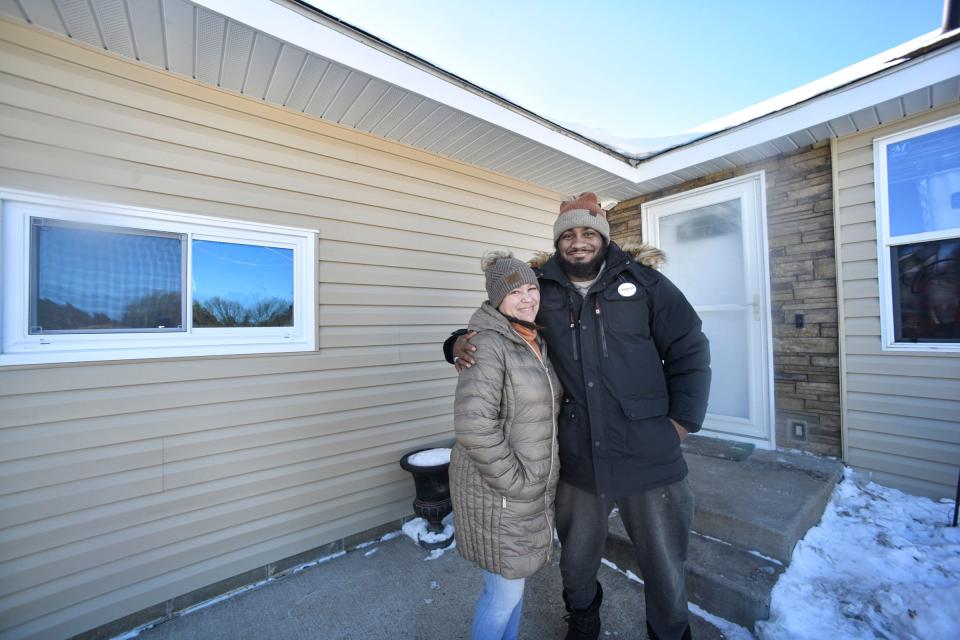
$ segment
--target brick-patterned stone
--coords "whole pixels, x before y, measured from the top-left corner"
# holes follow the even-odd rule
[[[838,383],[830,384],[832,383],[814,382],[798,382],[796,385],[798,391],[802,392],[825,393],[833,393],[837,391],[839,387]]]
[[[774,338],[774,350],[786,353],[827,354],[834,354],[838,352],[838,343],[837,339],[822,338],[793,337],[789,338]]]
[[[797,261],[778,261],[775,267],[771,264],[771,278],[777,278],[790,277],[800,275],[812,275],[814,272],[814,264],[812,260],[801,260]]]
[[[794,325],[790,324],[775,324],[773,327],[773,333],[775,337],[820,337],[821,335],[819,326],[815,324],[805,324],[803,328],[798,328]]]
[[[612,238],[620,243],[641,240],[640,207],[644,203],[760,170],[765,171],[769,262],[771,281],[770,301],[772,318],[775,398],[775,427],[779,446],[836,456],[840,455],[840,429],[839,374],[832,178],[829,144],[820,143],[815,145],[742,167],[712,174],[618,204],[609,214]],[[787,419],[806,420],[809,426],[807,443],[794,441],[787,432]],[[797,330],[793,319],[796,313],[804,313],[804,327]]]
[[[800,312],[809,313],[813,310],[832,310],[834,313],[833,318],[836,319],[837,306],[835,301],[831,301],[823,302],[824,301],[811,302],[800,300],[794,302],[784,303],[782,306],[786,312]]]
[[[808,225],[810,228],[802,230],[802,240],[805,244],[820,241],[826,241],[833,242],[834,232],[832,228],[823,228],[813,229],[812,225]]]
[[[814,270],[815,276],[819,279],[827,280],[832,278],[835,279],[836,275],[835,259],[831,258],[823,258],[815,261],[814,264]]]
[[[787,246],[786,254],[791,255],[808,255],[813,257],[826,256],[834,256],[834,244],[832,240],[810,241],[805,241],[801,238],[802,244]]]
[[[775,389],[777,392],[788,393],[792,394],[796,392],[796,383],[791,383],[789,384],[778,380],[775,384]]]
[[[805,407],[805,400],[792,396],[784,395],[782,398],[778,397],[777,402],[778,411],[781,410],[788,410],[803,411]]]

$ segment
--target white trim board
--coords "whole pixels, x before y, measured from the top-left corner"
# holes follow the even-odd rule
[[[742,420],[742,426],[735,424],[742,419],[714,416],[718,430],[711,431],[709,426],[704,426],[710,435],[752,443],[761,448],[776,448],[775,396],[773,366],[773,339],[770,297],[769,254],[767,231],[766,175],[764,171],[757,171],[641,204],[642,237],[659,246],[653,232],[654,208],[665,207],[668,212],[675,208],[679,211],[693,209],[713,202],[713,192],[738,192],[755,202],[753,217],[744,217],[745,225],[756,226],[743,237],[744,242],[753,236],[754,245],[744,247],[744,257],[751,255],[756,257],[755,271],[747,261],[746,279],[756,288],[754,301],[756,318],[759,322],[759,331],[751,335],[757,341],[753,344],[764,352],[757,354],[758,370],[751,369],[751,391],[756,393],[751,400],[751,416],[755,416],[755,420]],[[759,424],[766,435],[756,435],[745,432]]]
[[[897,342],[895,338],[893,284],[891,277],[890,249],[894,246],[957,238],[960,230],[954,228],[891,237],[889,227],[888,180],[886,157],[884,153],[888,145],[940,130],[960,125],[960,115],[954,115],[892,134],[875,138],[872,143],[873,157],[878,280],[882,351],[921,353],[960,353],[960,344],[941,342]]]
[[[174,357],[299,352],[315,352],[317,342],[316,253],[317,235],[315,230],[88,201],[0,188],[0,228],[2,232],[2,310],[0,326],[0,366]],[[30,287],[30,219],[34,216],[66,221],[181,235],[187,244],[183,258],[183,325],[179,330],[155,331],[151,329],[34,333],[29,329]],[[293,322],[291,326],[265,327],[194,327],[189,304],[193,299],[190,289],[192,240],[200,240],[283,248],[292,250]]]

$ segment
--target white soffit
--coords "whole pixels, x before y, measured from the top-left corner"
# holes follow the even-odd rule
[[[562,193],[594,190],[606,200],[625,200],[721,170],[751,163],[834,137],[843,136],[960,100],[960,42],[950,35],[929,34],[897,49],[897,59],[911,53],[906,47],[924,41],[933,50],[901,62],[886,59],[865,78],[852,75],[849,84],[803,100],[696,141],[630,165],[625,157],[600,149],[482,92],[456,77],[428,67],[383,44],[370,44],[366,36],[284,0],[0,0],[0,13],[103,49],[254,98],[525,180]]]
[[[452,83],[447,79],[419,68],[405,61],[328,27],[321,22],[277,2],[258,0],[194,0],[196,4],[266,34],[371,78],[375,78],[423,98],[476,118],[503,130],[540,143],[602,170],[627,178],[631,168],[619,158],[578,141],[573,137],[550,129],[532,119]]]

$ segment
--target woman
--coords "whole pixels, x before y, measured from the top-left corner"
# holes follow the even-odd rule
[[[450,482],[460,555],[481,567],[485,587],[477,603],[472,628],[472,640],[515,640],[518,635],[525,579],[553,559],[553,502],[559,474],[555,420],[562,392],[559,382],[548,363],[545,343],[540,338],[534,321],[539,308],[539,291],[536,276],[528,265],[506,252],[491,252],[482,259],[488,298],[470,319],[469,330],[478,332],[472,343],[483,353],[475,365],[459,373],[455,404],[456,443],[451,453]]]

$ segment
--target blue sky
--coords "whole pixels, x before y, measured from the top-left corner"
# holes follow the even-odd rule
[[[316,7],[554,121],[604,129],[623,138],[667,136],[678,133],[789,90],[940,27],[943,0],[723,0],[552,1],[496,0],[473,2],[430,0],[310,0]]]
[[[278,298],[293,302],[293,249],[233,243],[193,240],[193,292],[195,300],[203,303],[215,295],[238,301],[246,305],[251,305],[262,299]]]

